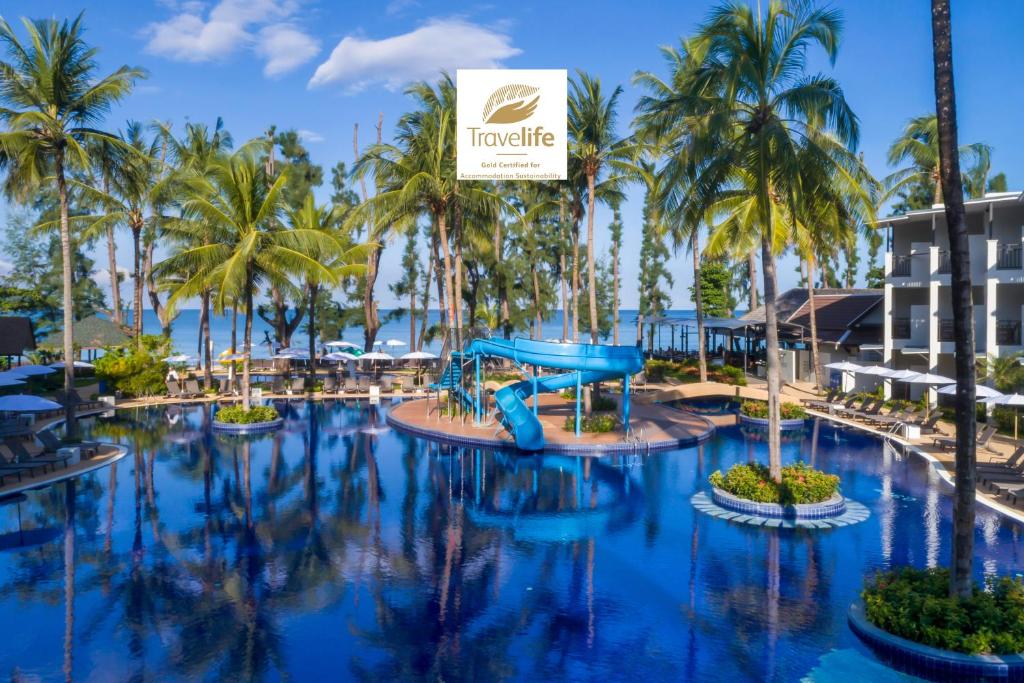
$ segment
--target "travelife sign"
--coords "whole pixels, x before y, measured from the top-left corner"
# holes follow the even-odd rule
[[[460,180],[488,179],[493,180],[550,180],[567,178],[567,72],[563,69],[458,69],[457,74],[457,173]]]

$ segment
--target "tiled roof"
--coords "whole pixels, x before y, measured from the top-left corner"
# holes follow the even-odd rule
[[[818,336],[820,341],[840,341],[845,333],[869,312],[883,302],[883,291],[876,289],[815,289],[815,308]],[[810,308],[808,294],[806,288],[793,288],[779,295],[776,299],[777,320],[781,324],[802,328],[809,333],[810,325]],[[744,316],[744,319],[756,324],[764,322],[764,307],[762,306]]]

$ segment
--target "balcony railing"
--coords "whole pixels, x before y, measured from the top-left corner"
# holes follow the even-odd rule
[[[893,317],[892,334],[893,338],[903,340],[911,338],[911,323],[910,318],[904,317]]]
[[[911,277],[911,255],[893,255],[891,277]]]
[[[1002,244],[997,246],[997,269],[1002,270],[1020,270],[1022,267],[1022,244]]]
[[[997,344],[1002,345],[1021,345],[1021,321],[1009,320],[997,320],[996,333]]]
[[[947,274],[951,273],[950,252],[943,250],[939,250],[939,256],[938,267],[937,272],[940,274]]]
[[[953,319],[941,319],[939,327],[939,341],[945,342],[954,341],[954,336]]]

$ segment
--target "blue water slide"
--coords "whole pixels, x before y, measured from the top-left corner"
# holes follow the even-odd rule
[[[637,347],[624,346],[542,342],[519,338],[513,340],[495,339],[475,339],[466,348],[464,354],[509,359],[521,366],[528,365],[565,370],[570,372],[521,381],[498,390],[495,394],[495,400],[502,415],[502,422],[513,436],[519,449],[531,451],[542,450],[545,442],[542,425],[525,401],[532,393],[555,392],[580,385],[621,378],[638,373],[643,367],[642,353]]]

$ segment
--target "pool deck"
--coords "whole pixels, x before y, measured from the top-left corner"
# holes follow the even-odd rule
[[[624,439],[621,431],[595,434],[582,433],[578,439],[574,433],[563,428],[566,418],[575,414],[575,403],[553,394],[540,394],[538,417],[543,426],[546,443],[545,450],[597,455],[614,452],[676,448],[698,443],[711,437],[715,425],[701,416],[655,404],[643,398],[634,398],[631,407],[632,439]],[[425,438],[462,445],[492,448],[515,449],[512,437],[493,417],[479,426],[474,425],[471,417],[450,419],[440,414],[436,399],[407,400],[392,408],[388,415],[388,421],[392,426]]]

